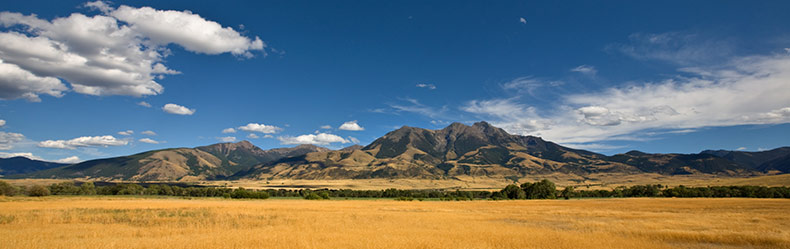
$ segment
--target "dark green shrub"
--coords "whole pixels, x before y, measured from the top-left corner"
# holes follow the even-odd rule
[[[28,194],[29,196],[38,197],[46,196],[50,195],[50,190],[46,187],[42,185],[34,185],[28,189]]]

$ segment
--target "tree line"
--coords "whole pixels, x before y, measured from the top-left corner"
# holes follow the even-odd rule
[[[219,197],[235,199],[266,199],[272,197],[288,197],[321,200],[335,198],[389,198],[404,201],[431,199],[446,200],[464,200],[487,199],[493,200],[516,199],[601,198],[652,197],[696,197],[719,198],[735,197],[756,198],[790,198],[790,187],[734,186],[689,187],[683,186],[669,187],[658,184],[650,185],[621,186],[610,190],[577,190],[570,185],[559,191],[554,183],[546,179],[536,182],[529,182],[518,185],[512,183],[499,191],[402,190],[393,188],[382,190],[318,189],[273,189],[257,190],[238,188],[190,186],[186,187],[164,184],[150,184],[142,185],[133,183],[111,184],[104,186],[97,186],[92,182],[62,182],[49,185],[36,185],[28,187],[12,185],[0,180],[0,195],[10,196],[19,195],[36,196],[59,195],[148,195],[194,197]]]

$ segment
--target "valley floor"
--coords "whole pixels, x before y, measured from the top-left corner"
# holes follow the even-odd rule
[[[293,189],[309,188],[314,189],[326,188],[333,189],[379,190],[391,188],[402,189],[421,189],[478,190],[497,191],[509,184],[513,183],[513,179],[507,179],[503,177],[482,177],[460,176],[453,179],[436,180],[426,179],[365,179],[321,180],[277,179],[256,181],[250,180],[228,181],[204,181],[199,184],[213,186],[242,187],[250,189],[276,189],[280,188]],[[692,187],[742,185],[765,186],[769,187],[790,186],[790,174],[771,175],[748,177],[728,177],[702,174],[669,176],[658,174],[610,174],[595,174],[584,176],[561,174],[537,175],[518,179],[519,183],[539,181],[543,179],[549,179],[560,187],[573,186],[580,190],[612,189],[618,186],[627,186],[653,184],[659,184],[671,186],[683,185]]]
[[[678,199],[658,198],[504,201],[476,201],[454,202],[424,201],[403,202],[388,200],[332,200],[326,201],[282,200],[243,201],[205,198],[192,200],[172,198],[153,199],[129,197],[40,197],[0,197],[0,248],[711,248],[790,248],[790,199]]]

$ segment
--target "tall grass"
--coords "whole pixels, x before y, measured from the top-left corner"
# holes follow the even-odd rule
[[[0,248],[702,248],[717,247],[740,248],[790,248],[790,200],[764,199],[633,199],[445,202],[402,202],[385,200],[326,201],[288,200],[238,201],[211,199],[149,199],[114,197],[5,197],[0,204]]]

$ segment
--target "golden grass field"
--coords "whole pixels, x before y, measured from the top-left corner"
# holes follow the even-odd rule
[[[247,200],[110,197],[50,197],[41,198],[21,197],[0,197],[0,248],[712,248],[790,248],[790,199],[605,199],[440,202],[436,201],[402,202],[387,200],[343,200],[313,201],[289,199]]]

